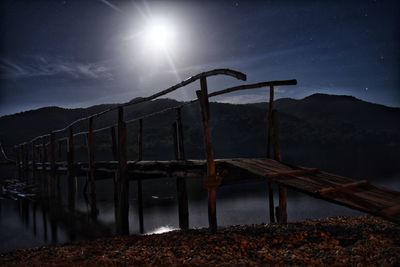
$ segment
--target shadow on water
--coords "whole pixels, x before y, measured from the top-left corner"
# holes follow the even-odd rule
[[[68,176],[59,176],[54,184],[54,188],[49,188],[48,183],[40,183],[39,181],[49,181],[50,176],[36,173],[34,177],[29,177],[28,182],[37,184],[37,195],[32,199],[22,199],[14,200],[0,197],[0,252],[21,248],[26,248],[52,244],[58,244],[78,240],[83,240],[116,235],[117,219],[115,209],[112,179],[96,181],[96,213],[92,212],[91,204],[84,192],[86,177],[77,177],[73,180],[74,192],[72,202],[70,190],[66,190],[69,181]],[[217,210],[218,222],[220,226],[243,224],[265,223],[269,221],[266,183],[258,183],[222,187],[218,191],[218,203]],[[176,193],[176,180],[171,178],[143,180],[143,207],[144,233],[159,233],[179,229],[178,208]],[[315,199],[299,193],[289,191],[288,208],[289,221],[297,221],[307,219],[329,217],[327,216],[358,215],[362,213]],[[207,208],[207,192],[203,189],[201,180],[188,178],[189,222],[190,228],[208,227]],[[131,180],[129,191],[129,234],[139,234],[140,230],[137,193],[137,182]],[[400,188],[400,183],[394,184],[390,179],[381,183],[396,189]],[[2,171],[2,179],[15,176],[12,172]],[[274,202],[278,202],[277,195]]]

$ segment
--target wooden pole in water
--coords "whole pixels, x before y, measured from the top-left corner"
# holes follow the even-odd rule
[[[74,133],[72,124],[69,128],[68,144],[67,149],[68,172],[68,206],[71,211],[75,208],[75,187],[74,183],[75,177],[75,154],[74,137]]]
[[[126,124],[124,120],[123,107],[119,107],[118,110],[118,201],[119,201],[118,205],[117,228],[117,232],[120,234],[129,234],[129,203],[128,199],[129,191],[129,183],[127,173],[127,133]]]
[[[179,226],[181,229],[186,230],[189,228],[189,220],[188,201],[186,183],[186,179],[183,177],[177,177],[177,186],[178,204]],[[184,149],[184,144],[182,123],[181,114],[181,108],[176,108],[176,121],[173,125],[173,129],[175,149],[176,160],[185,160]]]
[[[137,180],[138,192],[138,203],[139,223],[140,233],[144,233],[143,214],[143,198],[142,185],[142,181],[140,177],[139,176]],[[141,161],[143,158],[143,121],[141,118],[138,122],[138,161]]]
[[[267,157],[270,158],[271,154],[271,144],[273,128],[273,117],[272,110],[273,112],[274,92],[274,86],[270,86],[269,95],[269,101],[267,119],[268,117],[267,136]],[[275,222],[275,216],[274,197],[273,186],[272,182],[268,182],[268,188],[269,208],[269,212],[270,222],[273,223]]]
[[[89,120],[88,130],[87,137],[88,150],[89,172],[90,193],[91,211],[92,216],[96,216],[97,214],[96,201],[96,195],[95,174],[95,164],[94,160],[95,146],[94,142],[93,123],[93,117],[90,117]]]
[[[216,232],[217,230],[216,201],[216,190],[220,183],[220,181],[217,177],[216,170],[216,165],[214,159],[214,154],[211,141],[212,137],[210,125],[209,126],[210,115],[208,95],[207,82],[205,76],[200,79],[201,90],[196,91],[197,97],[198,97],[201,109],[205,150],[207,162],[207,175],[204,180],[204,184],[208,191],[208,211],[209,227],[212,232]]]

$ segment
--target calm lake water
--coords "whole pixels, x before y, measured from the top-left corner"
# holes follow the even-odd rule
[[[52,244],[58,244],[78,240],[114,235],[116,231],[112,180],[96,181],[98,217],[94,218],[90,216],[90,207],[83,194],[84,178],[80,176],[76,182],[76,205],[74,213],[68,210],[66,189],[61,190],[58,196],[51,199],[37,197],[35,201],[21,200],[0,199],[0,251],[4,252],[19,248],[27,248]],[[266,183],[259,182],[251,184],[226,186],[219,189],[217,203],[218,226],[265,223],[269,221],[267,189]],[[143,181],[144,215],[144,227],[145,233],[158,233],[178,229],[178,212],[175,179],[167,178]],[[288,221],[296,221],[315,218],[322,218],[330,216],[358,215],[362,213],[288,190]],[[190,228],[208,227],[207,208],[207,193],[203,188],[200,179],[188,179],[189,215]],[[136,182],[130,181],[130,189],[129,230],[131,234],[139,234],[139,227]],[[392,179],[387,179],[377,183],[400,191],[400,183]],[[67,188],[67,177],[63,175],[60,179],[60,188]],[[275,194],[275,205],[279,202]],[[14,178],[9,176],[4,178]]]

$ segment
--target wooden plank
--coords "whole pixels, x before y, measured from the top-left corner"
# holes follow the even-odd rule
[[[363,181],[358,181],[341,185],[342,186],[334,187],[330,187],[321,189],[316,192],[318,194],[322,195],[326,195],[334,193],[341,192],[347,190],[356,188],[360,186],[369,184],[369,182],[365,180],[361,180]]]
[[[112,155],[112,159],[115,161],[119,160],[118,159],[118,153],[116,137],[116,131],[114,126],[112,127],[111,128],[111,139]]]
[[[265,177],[266,176],[269,179],[275,180],[289,176],[289,177],[293,177],[297,178],[296,176],[307,174],[310,174],[319,172],[319,170],[315,168],[310,169],[294,170],[289,171],[285,171],[270,173],[266,173]]]

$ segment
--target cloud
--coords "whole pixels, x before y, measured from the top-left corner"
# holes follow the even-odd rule
[[[113,76],[110,68],[105,66],[105,64],[101,62],[89,63],[84,63],[63,58],[55,57],[34,56],[22,62],[6,59],[0,59],[0,79],[19,79],[49,76],[64,75],[78,79],[84,78],[97,79],[103,79],[112,80]]]
[[[122,10],[113,4],[106,0],[99,0],[99,1],[115,10],[115,11],[123,13],[122,12]]]

